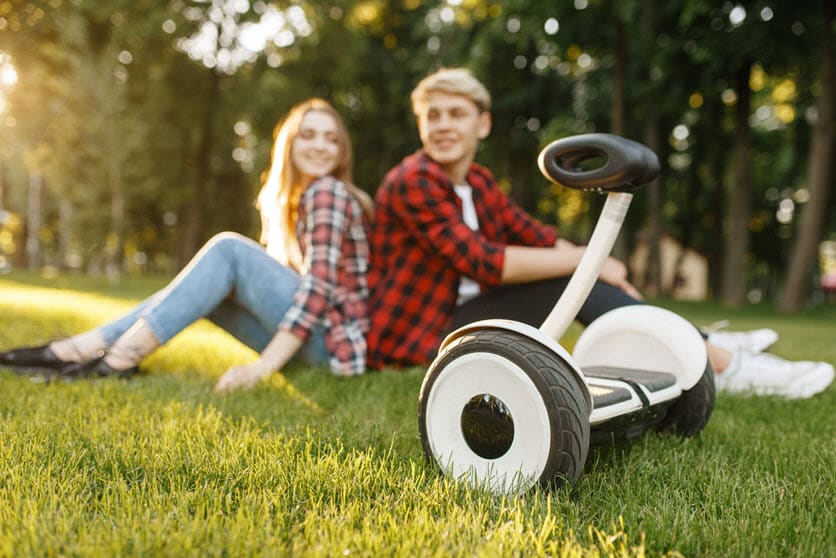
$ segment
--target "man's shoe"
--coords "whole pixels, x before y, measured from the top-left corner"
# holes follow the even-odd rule
[[[50,348],[48,344],[44,345],[27,347],[0,352],[0,366],[6,366],[15,368],[38,369],[60,370],[69,365],[74,363],[60,359]]]
[[[746,393],[764,395],[778,395],[789,399],[808,398],[824,390],[834,380],[834,367],[824,362],[799,361],[795,362],[785,360],[767,353],[753,353],[745,351],[737,351],[730,366],[723,372],[715,375],[715,384],[718,390],[733,393]]]
[[[733,332],[711,331],[708,332],[707,341],[711,344],[725,349],[731,352],[739,350],[744,350],[753,353],[759,353],[765,351],[775,343],[778,339],[778,333],[772,329],[764,328],[748,331]]]
[[[89,379],[107,377],[113,377],[123,379],[128,379],[139,372],[139,368],[135,366],[125,370],[118,370],[113,368],[104,361],[105,356],[103,355],[82,363],[72,363],[61,370],[59,375],[62,380],[67,381],[72,381],[78,379]]]

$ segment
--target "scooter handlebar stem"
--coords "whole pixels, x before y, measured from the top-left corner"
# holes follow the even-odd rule
[[[580,308],[586,300],[616,240],[632,198],[632,188],[655,179],[660,169],[660,163],[655,153],[640,143],[611,134],[594,133],[572,136],[554,141],[541,151],[537,161],[541,171],[547,179],[567,187],[587,191],[607,192],[607,199],[584,255],[561,297],[540,328],[543,333],[556,340],[560,339],[576,316]]]
[[[562,337],[586,300],[600,273],[601,268],[611,251],[619,232],[633,195],[627,192],[609,192],[604,206],[589,243],[579,264],[562,295],[539,329],[557,342]]]

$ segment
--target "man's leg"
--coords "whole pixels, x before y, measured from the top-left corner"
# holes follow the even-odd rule
[[[483,294],[460,305],[454,312],[451,330],[482,319],[500,318],[518,321],[537,327],[541,325],[568,284],[569,278],[559,278],[523,284],[504,286]],[[587,325],[607,311],[617,308],[642,303],[615,287],[605,283],[597,281],[579,312],[577,318],[583,325]]]

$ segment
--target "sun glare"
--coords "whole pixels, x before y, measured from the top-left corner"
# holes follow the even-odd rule
[[[189,37],[177,41],[177,47],[193,59],[202,62],[206,67],[215,68],[229,74],[233,73],[243,64],[254,61],[271,43],[280,49],[293,45],[297,37],[309,35],[313,30],[302,8],[298,6],[292,6],[282,11],[271,5],[264,9],[257,22],[238,22],[238,13],[243,6],[232,2],[225,2],[211,11],[196,33]],[[187,18],[197,21],[203,19],[205,14],[197,7],[188,8]],[[163,23],[163,29],[167,32],[173,32],[177,26],[170,20]]]
[[[0,53],[0,86],[7,87],[15,85],[18,80],[18,75],[8,56]]]
[[[14,86],[18,80],[18,75],[14,67],[11,62],[10,58],[7,54],[0,52],[0,114],[5,113],[7,109],[8,103],[6,97],[6,89]]]

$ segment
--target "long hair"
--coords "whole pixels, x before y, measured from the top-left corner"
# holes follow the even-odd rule
[[[270,167],[263,173],[263,184],[256,201],[256,206],[260,212],[262,223],[261,242],[267,245],[268,253],[281,262],[297,270],[301,270],[302,256],[296,232],[299,201],[304,190],[308,185],[292,161],[291,154],[292,145],[300,130],[303,118],[310,110],[330,114],[336,123],[339,152],[337,165],[330,174],[345,184],[368,215],[372,209],[372,201],[366,193],[353,185],[352,177],[353,157],[350,138],[342,118],[328,102],[320,98],[311,98],[294,106],[275,128]]]

